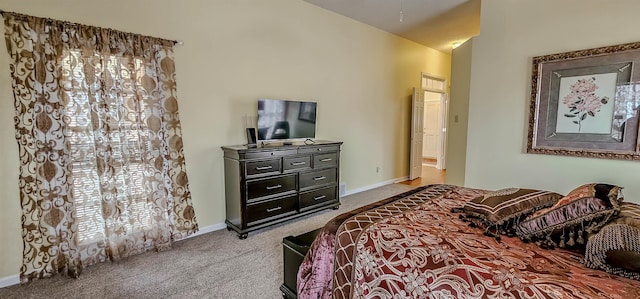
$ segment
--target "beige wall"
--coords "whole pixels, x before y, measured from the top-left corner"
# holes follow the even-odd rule
[[[523,1],[501,0],[482,1],[481,34],[473,42],[473,57],[465,184],[471,186],[493,189],[514,186],[525,186],[549,189],[564,193],[581,184],[591,182],[607,182],[625,187],[626,200],[640,202],[640,184],[638,184],[639,162],[529,154],[525,154],[530,90],[531,60],[534,56],[640,41],[640,36],[635,28],[640,28],[640,1],[632,0],[603,1],[597,0],[529,0]]]
[[[467,141],[468,112],[469,104],[470,88],[472,61],[473,37],[452,51],[451,74],[451,87],[447,130],[446,163],[446,183],[456,185],[464,185],[465,181],[465,173]]]
[[[257,97],[313,100],[319,102],[317,138],[344,141],[341,176],[349,191],[408,176],[410,97],[412,87],[419,87],[421,71],[449,79],[450,56],[403,39],[298,0],[168,1],[139,0],[135,1],[29,0],[3,0],[1,9],[184,41],[175,51],[180,111],[183,128],[186,160],[196,214],[202,228],[222,223],[225,217],[222,153],[219,146],[245,143],[244,125],[247,118],[255,120]],[[17,188],[18,158],[13,126],[13,101],[8,66],[9,60],[3,38],[0,42],[0,194],[0,278],[17,274],[21,263],[20,209]]]

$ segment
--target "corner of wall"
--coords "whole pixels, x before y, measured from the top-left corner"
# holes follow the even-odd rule
[[[449,184],[464,186],[465,182],[467,135],[471,74],[473,37],[452,51],[451,62],[451,88],[447,129],[447,145],[446,149],[447,169],[445,176],[445,181]]]

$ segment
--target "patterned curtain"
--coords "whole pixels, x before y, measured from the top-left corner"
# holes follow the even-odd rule
[[[11,58],[10,67],[15,104],[15,125],[20,161],[19,187],[22,210],[23,262],[21,269],[21,282],[62,272],[77,278],[83,267],[107,260],[115,260],[152,249],[161,250],[171,247],[172,241],[186,237],[198,229],[192,204],[183,154],[181,129],[178,113],[172,43],[166,40],[83,25],[4,12],[6,44]]]

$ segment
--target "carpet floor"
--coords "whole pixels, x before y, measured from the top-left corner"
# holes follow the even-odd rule
[[[246,240],[239,240],[235,232],[230,232],[224,229],[183,240],[175,243],[173,249],[161,252],[149,252],[114,262],[108,262],[86,268],[77,280],[60,275],[51,278],[36,280],[26,284],[12,286],[0,289],[0,298],[243,298],[283,298],[279,288],[283,281],[283,261],[282,238],[291,235],[298,235],[323,226],[325,222],[344,212],[416,188],[411,186],[400,184],[392,184],[341,198],[340,210],[327,210],[250,233]]]

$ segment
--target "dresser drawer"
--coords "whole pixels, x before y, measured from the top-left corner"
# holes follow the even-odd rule
[[[295,173],[291,175],[283,176],[272,178],[251,181],[247,182],[247,202],[255,201],[255,199],[267,196],[290,192],[296,192],[296,178]]]
[[[249,226],[253,225],[262,220],[270,218],[277,216],[285,216],[291,214],[296,213],[298,202],[297,195],[287,197],[278,199],[271,200],[250,205],[247,206],[247,220]]]
[[[273,159],[258,161],[254,161],[246,162],[246,171],[247,175],[252,175],[268,173],[279,172],[281,171],[281,158],[277,158]]]
[[[283,167],[284,171],[299,169],[311,168],[311,156],[301,156],[297,157],[284,157],[283,160]]]
[[[328,169],[324,170],[309,172],[300,174],[300,189],[310,188],[312,187],[319,186],[327,184],[336,183],[337,177],[337,168]]]
[[[337,200],[337,189],[336,185],[331,187],[319,189],[304,193],[300,194],[300,209],[302,210],[306,208],[328,202]]]
[[[264,150],[264,148],[260,148],[253,151],[246,152],[244,156],[245,159],[268,158],[271,157],[278,157],[297,154],[297,151],[295,149],[277,150],[278,149],[270,150]]]
[[[335,146],[325,146],[309,147],[301,148],[299,149],[299,153],[303,154],[316,153],[331,152],[335,152],[339,151],[339,146],[337,145]]]
[[[314,155],[314,168],[335,167],[336,165],[337,167],[338,157],[337,153],[329,153],[327,154],[318,154]]]

